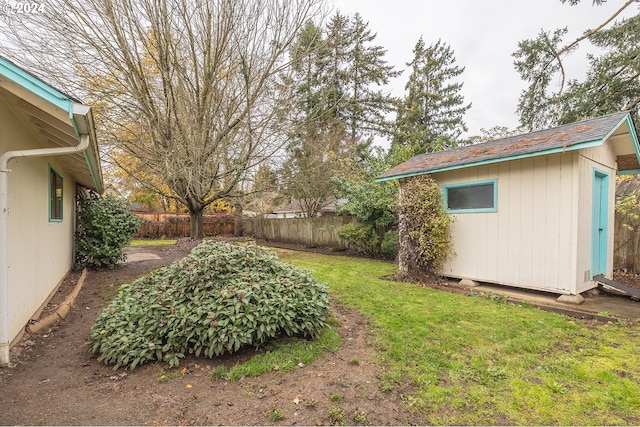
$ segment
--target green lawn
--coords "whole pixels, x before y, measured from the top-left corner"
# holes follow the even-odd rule
[[[282,260],[309,270],[329,286],[333,299],[345,305],[355,308],[369,318],[374,328],[375,344],[380,350],[380,364],[384,369],[383,391],[412,385],[413,392],[404,396],[405,404],[424,415],[425,423],[443,425],[640,425],[640,322],[599,323],[579,320],[529,307],[516,306],[497,300],[465,296],[384,280],[380,277],[396,272],[394,264],[366,259],[277,250]]]
[[[139,239],[135,239],[130,242],[130,246],[151,246],[168,245],[172,245],[176,243],[175,239]]]

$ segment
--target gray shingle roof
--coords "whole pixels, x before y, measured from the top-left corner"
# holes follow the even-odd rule
[[[490,162],[504,161],[522,156],[541,155],[550,152],[569,149],[574,146],[591,142],[600,142],[610,134],[626,117],[629,113],[625,111],[544,130],[529,133],[439,152],[418,155],[380,175],[376,180],[387,180],[439,171],[450,168],[469,167],[482,162]]]

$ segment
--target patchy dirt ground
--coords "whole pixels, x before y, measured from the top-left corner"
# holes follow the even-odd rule
[[[623,270],[614,271],[613,279],[633,288],[640,289],[640,274],[630,272]]]
[[[26,334],[13,351],[13,360],[17,367],[0,369],[0,425],[328,425],[340,423],[339,414],[342,409],[346,425],[370,424],[378,425],[422,424],[421,419],[402,404],[402,391],[383,393],[380,386],[381,370],[375,363],[376,349],[370,345],[366,320],[356,312],[337,306],[332,307],[335,316],[341,324],[338,331],[344,343],[336,354],[329,352],[311,364],[285,374],[275,371],[256,378],[247,378],[233,382],[209,377],[210,369],[221,364],[229,367],[253,355],[253,349],[219,359],[190,358],[182,362],[180,368],[171,369],[165,364],[148,364],[133,371],[117,370],[96,361],[86,344],[89,329],[101,308],[106,305],[119,285],[186,255],[195,243],[182,239],[174,246],[140,247],[128,263],[116,270],[90,271],[69,315],[52,327],[33,334]],[[69,276],[43,314],[54,311],[75,286],[79,272]],[[132,260],[140,258],[139,252],[157,255],[156,259]],[[285,418],[275,422],[270,415],[275,410]],[[162,374],[173,379],[163,381],[157,380]]]

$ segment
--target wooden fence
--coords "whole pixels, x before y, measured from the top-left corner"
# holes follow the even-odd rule
[[[631,212],[626,215],[616,210],[614,224],[614,270],[622,269],[626,269],[632,272],[640,273],[640,259],[638,256],[640,248],[640,221],[632,216],[639,214],[636,212]],[[640,196],[640,178],[637,177],[629,180],[624,180],[616,183],[616,201],[626,196],[635,196],[637,200]]]
[[[337,231],[342,225],[355,221],[351,216],[324,216],[311,218],[269,219],[258,217],[247,219],[242,223],[244,235],[251,236],[273,242],[294,244],[312,247],[319,246],[340,249],[349,249],[348,243],[339,237]],[[137,235],[138,238],[173,238],[188,237],[190,233],[190,219],[187,213],[153,213],[135,212],[143,221]],[[236,231],[235,214],[205,214],[203,218],[203,231],[205,236],[224,235],[234,235]]]
[[[190,219],[188,214],[184,213],[147,213],[135,212],[136,216],[140,217],[143,221],[138,232],[137,237],[142,238],[170,238],[189,237],[190,233]],[[235,216],[231,214],[205,214],[203,217],[203,233],[206,236],[223,235],[233,235],[235,231]]]
[[[268,241],[283,243],[302,245],[310,247],[320,246],[341,249],[348,249],[348,243],[339,237],[337,231],[342,225],[356,221],[350,216],[321,216],[323,217],[305,218],[275,219],[255,218],[249,221],[245,222],[245,233],[253,235],[257,239],[264,239]]]
[[[638,223],[630,219],[625,215],[619,212],[615,212],[614,243],[614,270],[621,269],[626,269],[632,272],[640,273],[640,259],[638,256],[640,249],[640,230],[636,229],[630,229],[623,224]]]

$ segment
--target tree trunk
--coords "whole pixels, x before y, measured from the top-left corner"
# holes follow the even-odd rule
[[[412,277],[415,273],[417,269],[417,265],[415,257],[415,249],[413,243],[407,234],[407,229],[406,218],[401,213],[399,216],[399,228],[398,251],[398,261],[399,275],[402,277]]]
[[[428,276],[424,270],[419,266],[417,258],[417,245],[415,241],[409,237],[409,233],[410,225],[407,220],[406,216],[400,213],[399,218],[399,224],[398,231],[399,235],[398,242],[398,259],[399,277],[405,279],[418,282],[427,278]]]
[[[235,237],[239,237],[243,236],[243,208],[241,204],[237,203],[235,206],[235,210],[234,215],[235,213],[234,224],[234,235]]]
[[[196,212],[189,211],[190,220],[190,238],[197,240],[201,240],[203,237],[203,212],[204,211],[200,210]]]

